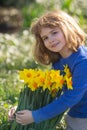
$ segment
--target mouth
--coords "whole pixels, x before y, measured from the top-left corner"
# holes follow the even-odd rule
[[[52,48],[57,46],[59,43],[59,42],[55,44],[54,44],[51,46]]]

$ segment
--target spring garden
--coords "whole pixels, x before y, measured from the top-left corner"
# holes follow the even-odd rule
[[[19,1],[18,5],[16,4],[15,6],[21,11],[22,19],[21,27],[15,32],[9,32],[9,31],[4,33],[0,32],[0,130],[10,130],[9,123],[8,118],[8,112],[11,107],[16,106],[18,105],[20,94],[23,89],[24,89],[24,85],[19,79],[19,71],[25,69],[23,68],[30,69],[42,69],[40,70],[48,69],[51,67],[49,66],[45,67],[35,62],[33,58],[33,48],[35,40],[31,33],[30,32],[30,26],[34,18],[41,16],[46,10],[51,10],[57,8],[59,8],[67,12],[74,17],[86,33],[87,33],[87,7],[86,0],[76,0],[78,1],[72,0],[52,0],[48,2],[46,1],[48,0],[42,1],[33,1],[31,2],[27,0],[28,1],[24,4]],[[56,127],[56,130],[63,130],[65,126],[65,123],[62,116],[62,118],[60,122]],[[16,129],[12,128],[11,130],[32,130],[30,129],[25,128]],[[37,130],[42,130],[40,129],[34,129]]]

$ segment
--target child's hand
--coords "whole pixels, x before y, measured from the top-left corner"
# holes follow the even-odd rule
[[[22,124],[22,125],[26,125],[31,123],[34,122],[32,115],[32,112],[28,110],[21,110],[23,111],[18,111],[16,114],[16,122]]]
[[[17,107],[12,107],[9,112],[8,115],[8,120],[11,121],[15,119],[15,112]]]

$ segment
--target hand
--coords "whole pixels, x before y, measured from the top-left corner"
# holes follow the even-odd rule
[[[31,123],[35,121],[34,120],[32,116],[32,112],[28,110],[20,110],[22,111],[18,111],[16,114],[16,122],[22,124],[22,125],[26,125]]]
[[[16,107],[12,107],[10,110],[8,114],[8,120],[10,121],[14,120],[15,116],[16,115],[14,115],[17,107],[15,106]]]

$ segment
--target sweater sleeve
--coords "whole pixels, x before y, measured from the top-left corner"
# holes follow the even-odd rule
[[[87,90],[87,76],[86,78],[87,70],[87,60],[86,62],[84,61],[80,63],[75,65],[73,72],[72,78],[73,82],[73,90],[66,90],[60,97],[56,99],[52,102],[49,104],[37,110],[33,111],[32,112],[33,117],[35,122],[38,123],[42,121],[50,119],[60,114],[65,111],[69,108],[70,108],[76,104],[80,101],[84,94]]]

